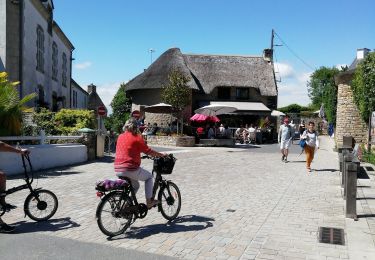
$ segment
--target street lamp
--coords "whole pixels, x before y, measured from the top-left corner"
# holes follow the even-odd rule
[[[155,49],[151,48],[150,48],[148,52],[150,53],[151,59],[151,65],[152,63],[152,55],[154,51],[155,53]]]

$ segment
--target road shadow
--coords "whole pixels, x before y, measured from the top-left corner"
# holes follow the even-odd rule
[[[357,174],[357,178],[360,179],[370,179],[370,178],[367,173],[364,167],[361,166],[358,173]]]
[[[37,171],[33,171],[34,177],[35,178],[44,178],[57,177],[67,175],[73,175],[83,173],[80,171],[73,170],[73,168],[79,166],[83,165],[87,165],[100,162],[103,163],[108,163],[112,164],[114,161],[114,157],[112,156],[105,156],[103,157],[89,162],[85,162],[73,164],[68,166],[58,167],[47,169]],[[14,175],[7,177],[7,179],[12,180],[23,179],[25,175],[22,173],[20,174]],[[30,176],[31,176],[30,170],[29,166],[27,166],[27,170]]]
[[[14,233],[27,233],[51,231],[54,232],[67,229],[78,227],[81,225],[75,222],[69,217],[66,218],[52,219],[46,221],[38,222],[33,222],[21,221],[11,224],[16,227],[16,229]]]
[[[337,172],[340,170],[336,169],[315,169],[312,171],[321,172]]]
[[[288,163],[306,163],[306,161],[305,160],[301,161],[297,161],[293,160],[295,161],[289,160],[288,159]]]
[[[360,198],[355,198],[358,200],[375,200],[375,197],[362,197]]]
[[[175,233],[182,232],[197,231],[206,229],[213,226],[212,221],[216,221],[212,218],[201,216],[189,215],[179,217],[172,221],[162,224],[154,224],[141,227],[131,227],[130,230],[125,233],[124,236],[119,236],[111,238],[108,238],[108,240],[116,240],[124,238],[131,239],[142,239],[154,235],[161,233]]]
[[[356,216],[359,218],[375,218],[375,214],[361,214]]]

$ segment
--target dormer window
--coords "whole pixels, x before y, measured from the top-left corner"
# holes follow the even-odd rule
[[[236,99],[239,100],[248,100],[249,98],[249,89],[247,88],[236,88]]]

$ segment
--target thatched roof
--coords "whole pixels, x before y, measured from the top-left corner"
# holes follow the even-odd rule
[[[274,76],[273,65],[262,57],[246,56],[214,55],[206,55],[184,54],[177,48],[172,48],[163,53],[148,69],[127,83],[126,90],[160,88],[167,83],[169,72],[175,68],[181,70],[183,74],[190,76],[192,79],[189,83],[189,87],[193,89],[199,89],[203,91],[207,94],[212,92],[215,87],[223,87],[227,86],[240,87],[251,87],[259,89],[260,93],[265,96],[277,96],[277,88]]]

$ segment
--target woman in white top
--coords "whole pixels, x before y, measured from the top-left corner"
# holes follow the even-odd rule
[[[311,121],[310,121],[308,125],[308,129],[304,131],[301,138],[306,140],[306,144],[304,148],[304,149],[306,156],[306,165],[308,172],[311,172],[311,163],[314,157],[315,149],[319,149],[319,143],[318,134],[315,130],[315,123]]]

